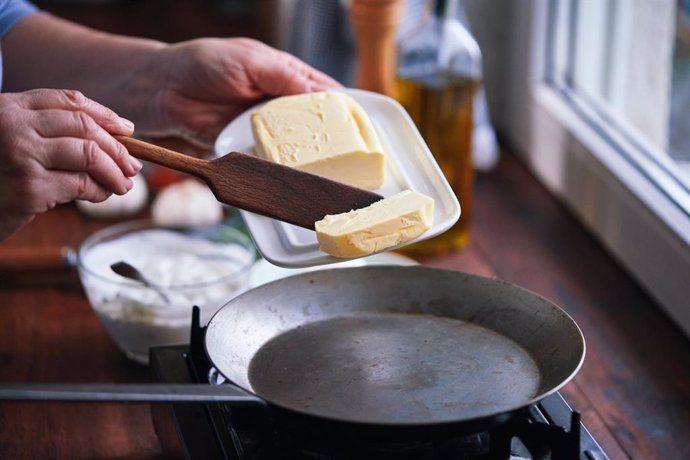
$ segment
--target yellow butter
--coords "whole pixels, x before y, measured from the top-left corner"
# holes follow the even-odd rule
[[[372,123],[361,106],[349,95],[339,92],[319,92],[281,97],[270,101],[252,114],[251,121],[257,155],[268,160],[360,188],[375,189],[383,185],[385,178],[385,155]]]
[[[335,257],[344,258],[361,257],[403,243],[420,235],[433,225],[433,212],[434,200],[428,196],[409,190],[405,190],[393,196],[386,198],[367,207],[336,215],[328,215],[323,219],[315,223],[316,234],[321,250]]]

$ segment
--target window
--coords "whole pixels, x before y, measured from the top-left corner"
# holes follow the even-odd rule
[[[532,0],[517,2],[491,1],[469,9],[474,30],[493,30],[478,34],[487,65],[488,91],[496,96],[490,106],[497,129],[517,146],[536,175],[561,198],[668,313],[690,336],[690,149],[690,3],[667,0]]]
[[[545,50],[552,58],[552,64],[546,70],[548,83],[563,90],[563,95],[572,94],[571,103],[584,117],[596,122],[603,135],[620,138],[619,145],[628,144],[619,151],[686,214],[690,216],[690,26],[686,11],[677,8],[673,0],[604,1],[588,0],[573,2],[554,2],[551,6],[552,45],[558,46],[560,40],[564,52],[552,47]]]

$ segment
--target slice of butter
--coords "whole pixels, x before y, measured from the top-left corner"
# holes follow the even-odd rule
[[[321,250],[335,257],[342,258],[361,257],[402,243],[417,237],[432,226],[434,200],[428,196],[409,190],[405,190],[393,196],[386,198],[367,207],[336,215],[328,215],[323,219],[315,223],[316,234]]]
[[[385,178],[385,155],[373,125],[362,107],[349,95],[339,92],[318,92],[282,97],[270,101],[252,114],[251,121],[257,155],[265,159],[360,188],[375,189],[383,185]]]

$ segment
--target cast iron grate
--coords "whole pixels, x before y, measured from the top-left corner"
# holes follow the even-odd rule
[[[164,451],[167,455],[191,459],[258,460],[310,459],[337,460],[368,458],[406,460],[476,459],[481,460],[531,459],[546,460],[603,460],[608,458],[580,421],[579,413],[571,409],[559,393],[554,393],[536,404],[514,415],[507,423],[485,432],[425,441],[374,442],[360,439],[330,439],[306,436],[295,440],[294,430],[284,433],[264,410],[250,407],[232,407],[227,404],[173,404],[164,409],[154,409],[154,423]],[[178,383],[192,382],[222,384],[223,380],[211,365],[204,352],[203,333],[195,313],[193,320],[190,345],[185,345],[153,348],[151,352],[151,366],[155,379],[163,382]]]

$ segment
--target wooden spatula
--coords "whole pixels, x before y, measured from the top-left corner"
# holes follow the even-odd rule
[[[128,137],[118,135],[114,137],[124,145],[132,156],[193,175],[205,181],[219,201],[235,207],[309,229],[314,231],[314,223],[328,214],[337,214],[367,206],[383,198],[378,194],[350,186],[239,152],[231,152],[222,157],[212,160],[205,160],[192,157],[158,146]]]

